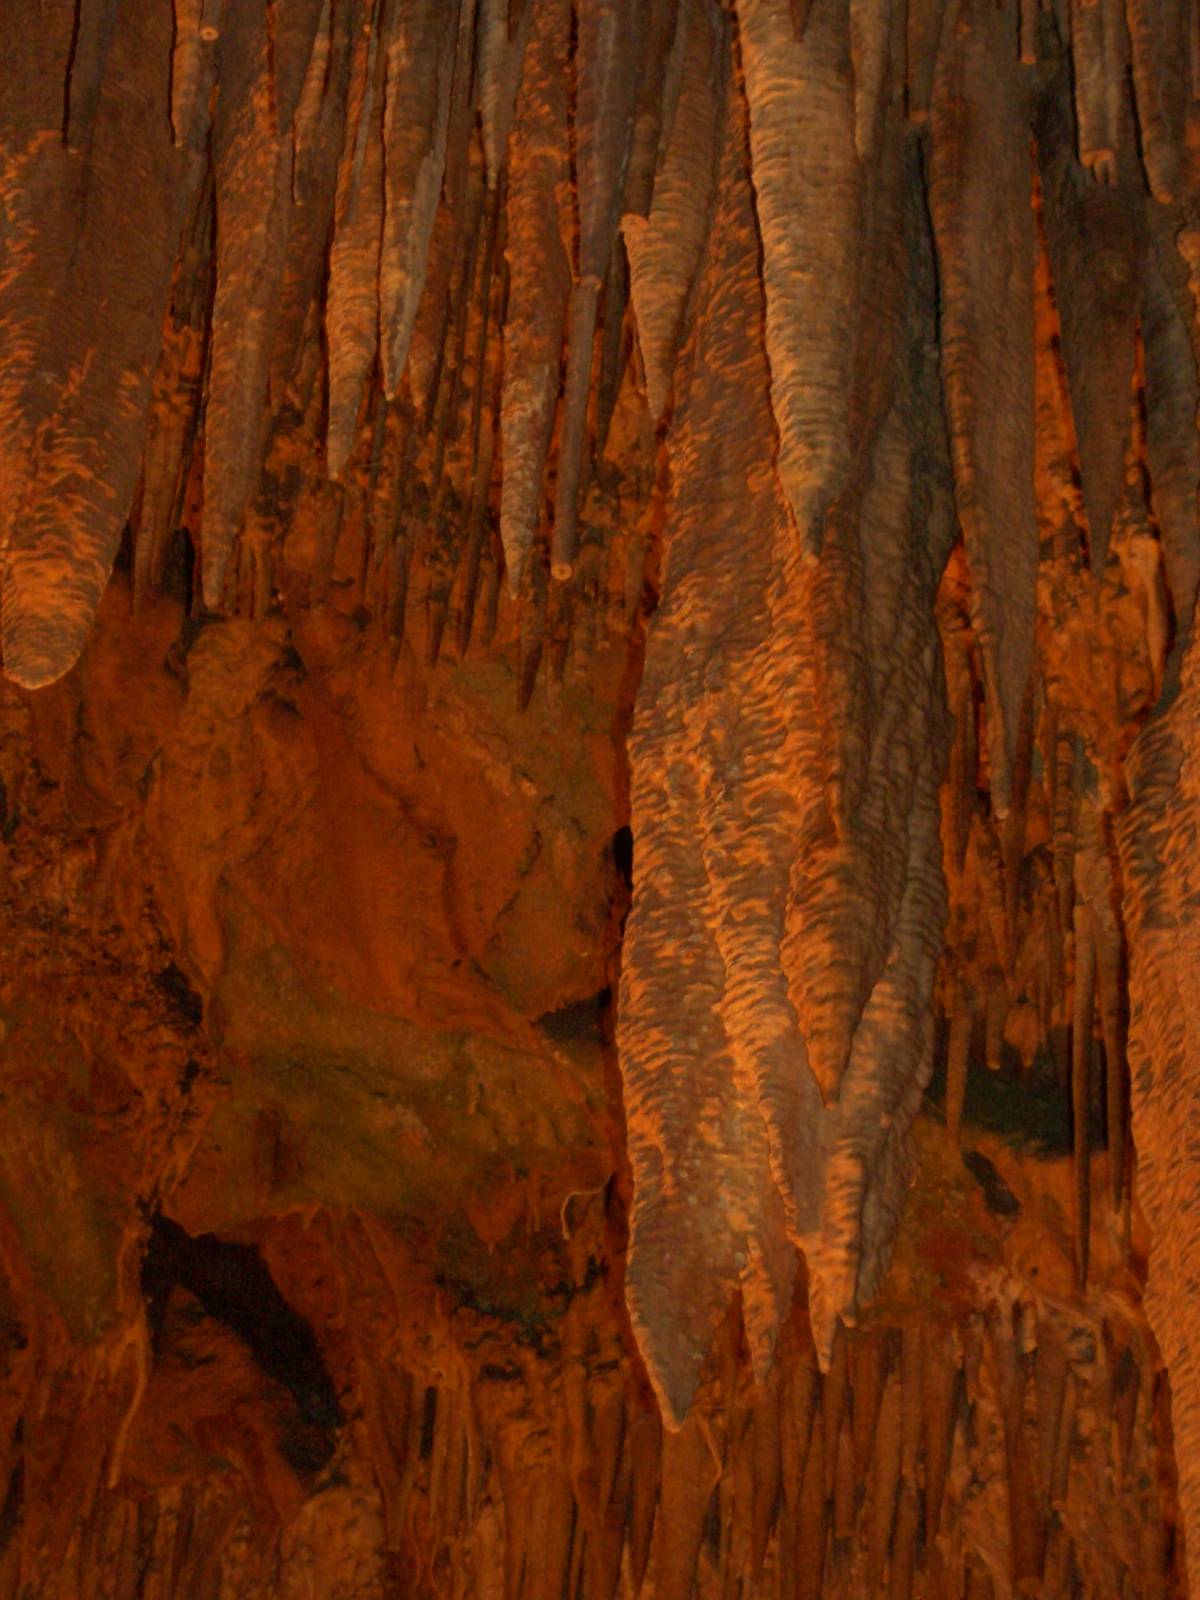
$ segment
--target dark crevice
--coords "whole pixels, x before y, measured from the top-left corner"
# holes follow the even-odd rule
[[[436,1387],[428,1386],[424,1392],[419,1453],[421,1461],[428,1461],[432,1455],[435,1434],[438,1393]]]
[[[24,1459],[22,1450],[24,1435],[23,1419],[18,1419],[14,1441],[18,1450],[10,1476],[3,1502],[0,1506],[0,1556],[6,1551],[22,1519],[24,1496]]]
[[[614,868],[628,891],[632,892],[633,882],[634,841],[631,827],[627,824],[617,829],[611,840],[611,849]]]
[[[340,1404],[311,1327],[284,1299],[256,1247],[222,1240],[212,1233],[193,1237],[171,1219],[160,1214],[153,1218],[142,1266],[141,1281],[154,1350],[161,1345],[170,1293],[176,1286],[193,1295],[207,1314],[228,1327],[245,1345],[263,1373],[293,1397],[303,1428],[285,1429],[280,1447],[297,1471],[318,1472],[333,1454],[334,1436],[343,1419]]]
[[[963,1164],[979,1184],[988,1207],[995,1215],[1012,1216],[1021,1211],[1019,1202],[993,1162],[980,1151],[970,1149],[962,1153]]]
[[[199,1028],[203,1018],[203,999],[192,987],[183,971],[173,962],[169,962],[154,978],[154,985],[183,1023],[192,1029]]]
[[[548,1037],[560,1044],[598,1042],[601,1036],[604,1017],[612,1002],[611,989],[605,988],[596,994],[567,1004],[536,1019],[536,1026]]]

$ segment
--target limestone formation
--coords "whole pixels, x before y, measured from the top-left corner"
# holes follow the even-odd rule
[[[573,1600],[1181,1595],[1200,1589],[1199,1159],[1191,1135],[1199,1086],[1195,607],[1200,578],[1200,19],[1189,0],[0,0],[0,1349],[0,1597],[346,1595]]]

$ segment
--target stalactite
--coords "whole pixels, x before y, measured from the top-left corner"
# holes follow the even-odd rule
[[[786,1504],[794,1512],[797,1507],[804,1476],[812,1424],[820,1394],[820,1377],[811,1343],[797,1351],[788,1335],[793,1331],[785,1326],[784,1335],[786,1358],[782,1363],[781,1461],[783,1477],[783,1493]]]
[[[1027,813],[1032,770],[1036,718],[1034,681],[1031,677],[1022,701],[1014,749],[1010,809],[1000,828],[1004,898],[1004,926],[1007,945],[1006,970],[1013,972],[1020,941],[1018,924],[1022,899],[1023,875],[1027,838]]]
[[[632,0],[583,0],[578,12],[576,60],[577,86],[574,126],[579,222],[578,260],[567,319],[566,368],[559,442],[552,543],[552,572],[563,581],[574,571],[595,333],[600,291],[610,264],[633,136],[646,9]]]
[[[927,121],[932,92],[934,69],[942,27],[944,0],[909,0],[906,14],[905,109],[910,119],[919,124]]]
[[[373,7],[354,43],[349,99],[338,179],[333,241],[331,245],[325,331],[329,355],[329,393],[326,453],[330,477],[339,478],[353,449],[366,378],[376,357],[379,334],[378,289],[384,174],[380,103],[385,54],[379,50],[379,16]]]
[[[634,1464],[632,1492],[629,1514],[629,1544],[630,1564],[635,1590],[640,1592],[649,1560],[661,1479],[661,1458],[663,1434],[657,1411],[650,1409],[638,1409],[630,1418],[630,1454]]]
[[[161,586],[169,543],[174,533],[189,473],[202,398],[207,341],[207,313],[211,286],[206,265],[212,248],[212,186],[207,184],[197,197],[193,219],[176,267],[170,324],[164,335],[152,396],[143,463],[143,482],[134,555],[134,602],[139,604]]]
[[[1050,1513],[1054,1507],[1055,1475],[1068,1381],[1068,1358],[1065,1345],[1052,1319],[1045,1318],[1039,1328],[1035,1368],[1038,1428],[1038,1475],[1042,1487],[1044,1504],[1043,1517],[1047,1527],[1051,1527]]]
[[[845,1544],[853,1537],[856,1526],[856,1479],[854,1467],[854,1455],[850,1419],[847,1409],[843,1411],[836,1439],[833,1467],[832,1512],[831,1533],[836,1546]]]
[[[632,331],[626,314],[629,302],[630,276],[627,253],[619,244],[614,250],[606,282],[602,322],[601,354],[595,393],[595,445],[593,466],[598,469],[605,457],[611,428],[632,348]]]
[[[789,1032],[757,1062],[756,1036],[767,1042],[789,1025],[793,1048],[800,1047],[771,920],[746,919],[743,911],[762,897],[763,857],[785,881],[795,835],[789,825],[792,802],[774,776],[792,758],[773,689],[758,710],[741,701],[744,726],[760,714],[770,765],[760,759],[746,780],[763,788],[761,801],[751,791],[734,803],[754,805],[762,818],[752,858],[723,857],[719,819],[704,841],[692,819],[698,816],[706,771],[726,746],[720,706],[709,697],[702,637],[718,652],[739,638],[724,621],[746,598],[757,608],[770,574],[780,560],[781,512],[769,475],[769,414],[757,339],[757,305],[744,242],[753,236],[748,183],[740,161],[738,106],[727,115],[718,203],[704,283],[706,310],[693,337],[704,353],[676,419],[671,592],[660,605],[632,736],[633,824],[643,870],[626,934],[619,1027],[635,1188],[627,1291],[632,1320],[666,1414],[678,1418],[685,1410],[716,1322],[735,1286],[741,1284],[750,1346],[757,1364],[768,1360],[776,1327],[790,1299],[794,1262],[772,1171],[756,1082],[777,1061],[782,1094]],[[735,382],[748,397],[736,432],[725,429],[721,458],[713,458],[708,442],[721,395]],[[745,510],[749,484],[762,537],[756,556],[723,542],[720,528]],[[681,942],[674,910],[676,885],[715,898],[714,922],[694,919]],[[723,670],[741,675],[765,670],[749,639]],[[797,671],[788,631],[778,634],[778,665],[782,685]],[[707,706],[716,715],[710,730],[695,722],[689,708]],[[724,972],[738,973],[732,1008],[723,1003]],[[724,1105],[720,1121],[698,1118],[687,1108]],[[740,925],[720,912],[720,895],[741,909]],[[708,564],[713,554],[729,565],[714,586]],[[701,1191],[716,1197],[702,1215],[693,1203]],[[816,1096],[816,1083],[787,1093]],[[752,976],[775,971],[768,988]]]
[[[756,1581],[761,1574],[769,1542],[773,1533],[782,1492],[781,1481],[781,1418],[782,1384],[777,1370],[761,1391],[754,1409],[753,1424],[752,1507],[752,1573]]]
[[[509,587],[514,594],[520,585],[538,525],[546,462],[554,423],[570,267],[561,232],[559,194],[567,182],[567,98],[560,68],[569,37],[570,10],[566,0],[530,0],[533,20],[511,138],[506,250],[510,288],[504,335],[504,369],[500,420],[503,463],[500,522]]]
[[[1021,704],[1032,667],[1037,544],[1033,483],[1033,223],[1026,97],[1013,44],[1008,10],[979,0],[959,16],[948,9],[933,94],[930,204],[937,238],[943,299],[943,361],[958,505],[972,577],[972,621],[982,661],[993,806],[1002,818],[1011,804],[1011,772]]]
[[[510,33],[508,0],[479,0],[478,46],[480,83],[478,93],[487,181],[490,190],[497,190],[507,159],[508,141],[514,114],[517,89],[521,80],[523,60],[535,7],[528,4],[522,11],[515,30]]]
[[[198,112],[202,112],[207,125],[207,103],[215,69],[215,43],[219,36],[223,0],[175,0],[171,80],[171,121],[176,147],[185,147],[191,142]]]
[[[1114,1380],[1114,1418],[1117,1448],[1117,1461],[1120,1473],[1127,1478],[1131,1470],[1141,1382],[1138,1364],[1131,1349],[1126,1345],[1118,1358]]]
[[[832,1492],[836,1467],[836,1450],[842,1418],[846,1408],[849,1378],[847,1363],[847,1339],[840,1329],[835,1335],[830,1353],[828,1369],[821,1390],[821,1412],[823,1420],[823,1436],[826,1442],[825,1466],[826,1478],[825,1486],[827,1496]]]
[[[680,14],[687,45],[679,99],[648,217],[627,213],[620,222],[630,263],[631,294],[646,377],[647,397],[652,416],[660,422],[667,406],[690,294],[708,230],[714,168],[716,121],[712,112],[718,96],[723,60],[721,22],[709,0],[695,0]]]
[[[973,686],[968,675],[961,694],[956,713],[957,736],[952,749],[954,810],[953,814],[955,863],[961,874],[969,845],[971,827],[977,804],[978,758],[976,732],[976,710]]]
[[[1159,529],[1175,627],[1176,653],[1180,655],[1190,636],[1200,575],[1200,525],[1197,520],[1196,484],[1200,481],[1200,455],[1194,423],[1200,397],[1186,320],[1170,291],[1155,249],[1145,252],[1142,280],[1141,326],[1144,343],[1146,382],[1146,447],[1153,509]]]
[[[63,121],[64,142],[73,150],[82,152],[86,149],[104,75],[116,15],[110,6],[80,4],[77,9],[65,98]]]
[[[268,453],[282,436],[294,441],[324,429],[328,355],[321,350],[331,236],[336,204],[337,182],[349,96],[354,43],[360,35],[361,17],[354,7],[332,4],[328,17],[319,17],[310,57],[298,90],[291,131],[293,207],[270,370],[269,402],[275,413],[268,445]],[[320,414],[313,410],[314,399],[319,402]]]
[[[487,199],[486,236],[480,270],[480,316],[473,364],[474,372],[468,450],[470,480],[466,543],[458,635],[458,654],[465,655],[472,631],[484,537],[489,523],[488,501],[491,483],[499,388],[498,353],[489,343],[493,317],[503,322],[502,275],[495,270],[500,244],[500,226],[504,208],[502,187]],[[500,299],[499,312],[493,303]]]
[[[1145,1296],[1146,1309],[1171,1374],[1173,1427],[1180,1446],[1180,1493],[1193,1587],[1199,1579],[1194,1541],[1200,1534],[1200,1485],[1191,1444],[1200,1414],[1200,1386],[1187,1344],[1188,1304],[1186,1277],[1195,1258],[1194,1196],[1181,1137],[1192,1115],[1188,1063],[1191,1044],[1184,999],[1195,942],[1195,923],[1184,914],[1182,898],[1193,876],[1196,834],[1195,780],[1183,756],[1196,702],[1195,650],[1188,650],[1179,692],[1170,708],[1144,731],[1129,760],[1131,803],[1120,828],[1127,933],[1130,955],[1132,1121],[1137,1157],[1137,1191],[1154,1239]]]
[[[1074,81],[1074,105],[1079,161],[1102,182],[1114,182],[1116,170],[1116,128],[1112,126],[1110,96],[1105,47],[1105,10],[1094,0],[1071,0],[1071,53]]]
[[[1038,0],[1020,0],[1019,38],[1020,42],[1020,59],[1023,65],[1036,65],[1039,59],[1038,44],[1038,21],[1039,7]]]
[[[798,1600],[819,1600],[822,1590],[827,1558],[829,1503],[826,1491],[827,1469],[825,1462],[837,1443],[827,1441],[822,1413],[819,1409],[814,1415],[797,1512],[795,1593]]]
[[[445,169],[458,5],[422,0],[418,5],[401,7],[394,17],[386,48],[383,126],[384,193],[382,233],[378,271],[379,323],[385,393],[391,398],[396,394],[407,360],[412,331],[424,282],[433,224]]]
[[[933,1062],[929,1006],[945,909],[937,790],[946,733],[943,690],[925,620],[949,545],[945,465],[931,368],[925,351],[899,337],[898,328],[914,331],[921,318],[879,322],[861,352],[862,427],[875,442],[864,481],[827,522],[825,555],[813,575],[810,619],[819,644],[817,682],[824,814],[805,809],[812,843],[798,850],[785,967],[798,1002],[809,1063],[820,1086],[828,1117],[819,1229],[801,1237],[810,1271],[809,1309],[819,1348],[827,1357],[835,1324],[872,1296],[885,1270],[910,1165],[909,1128]],[[879,261],[884,293],[916,309],[932,270],[923,205],[914,191],[905,126],[896,119],[882,142],[874,215],[890,244]],[[888,645],[888,655],[868,664],[846,649],[845,584],[863,584],[863,627]],[[773,1084],[763,1102],[778,1120],[780,1148],[790,1150],[785,1098]],[[903,816],[903,850],[883,847],[882,821]],[[806,1183],[798,1153],[784,1193],[803,1194]],[[915,526],[925,526],[933,546],[911,543]],[[832,880],[840,884],[837,896],[817,891]],[[836,846],[822,828],[844,835]]]
[[[662,1472],[657,1538],[659,1543],[656,1565],[657,1581],[666,1594],[689,1595],[703,1536],[704,1522],[717,1474],[703,1420],[696,1414],[676,1432],[667,1431],[663,1437]]]
[[[1001,1313],[991,1323],[990,1338],[999,1378],[1006,1462],[1010,1537],[1010,1563],[1015,1593],[1037,1594],[1041,1580],[1044,1554],[1044,1533],[1039,1512],[1039,1503],[1025,1420],[1025,1395],[1030,1358]]]
[[[590,1266],[571,1286],[569,1374],[528,1380],[563,1330],[479,1366],[391,1379],[376,1349],[354,1354],[378,1492],[397,1593],[506,1569],[511,1595],[609,1595],[631,1587],[831,1593],[868,1573],[872,1593],[985,1591],[1011,1554],[1017,1589],[1032,1593],[1045,1544],[1046,1592],[1099,1591],[1078,1528],[1113,1430],[1123,1497],[1140,1484],[1156,1355],[1143,1330],[1113,1334],[1113,1392],[1039,1308],[1036,1451],[1026,1411],[1030,1329],[994,1326],[995,1360],[957,1362],[956,1332],[893,1328],[852,1326],[882,1282],[913,1169],[911,1134],[933,1062],[933,977],[947,1023],[946,1142],[932,1141],[955,1193],[971,1034],[982,1015],[989,1067],[1069,1043],[1080,1326],[1118,1304],[1141,1270],[1132,1182],[1152,1224],[1152,1309],[1171,1368],[1181,1440],[1195,1430],[1194,1378],[1183,1334],[1190,1202],[1163,1153],[1186,1169],[1192,677],[1187,647],[1198,576],[1195,330],[1183,252],[1199,260],[1178,170],[1183,12],[1130,0],[1077,6],[1063,53],[1066,5],[808,0],[581,0],[573,150],[569,0],[268,0],[217,8],[129,0],[121,8],[40,7],[37,40],[14,43],[29,105],[0,97],[1,270],[0,511],[6,673],[46,683],[75,659],[130,508],[139,606],[163,577],[168,538],[203,518],[204,599],[167,597],[195,611],[165,670],[174,696],[216,636],[293,637],[297,680],[343,632],[404,705],[421,698],[456,613],[461,678],[440,667],[454,705],[484,677],[476,611],[489,584],[483,642],[525,708],[547,657],[533,724],[550,729],[623,653],[622,718],[646,649],[629,753],[637,860],[618,1019],[633,1178],[628,1306],[669,1433],[630,1377],[634,1352],[592,1347]],[[232,1505],[228,1478],[191,1492],[160,1588],[252,1587],[251,1514],[275,1527],[299,1480],[281,1479]],[[87,1504],[49,1506],[50,1450],[12,1442],[29,1471],[29,1524],[61,1530],[73,1575],[95,1559],[132,1588],[140,1523],[102,1451],[88,1467]],[[1090,1062],[1097,1000],[1105,1054],[1111,1217],[1090,1233]],[[1008,1498],[1010,1523],[981,1551],[963,1483]],[[1176,630],[1166,676],[1124,642],[1162,654],[1156,532],[1161,535]],[[1036,1221],[1024,1188],[991,1245],[1007,1265]],[[1123,755],[1161,686],[1161,723],[1134,749],[1132,813],[1121,820]],[[321,316],[329,362],[328,485],[318,481]],[[980,1289],[948,1249],[935,1315]],[[116,249],[132,183],[148,197],[135,251]],[[1125,1142],[1127,967],[1138,1165]],[[256,1433],[230,1428],[231,1473],[256,1478]],[[623,378],[635,319],[652,420]],[[1030,441],[1053,405],[1061,410],[1052,474]],[[1073,435],[1095,580],[1082,589]],[[1034,232],[1039,216],[1038,410],[1032,413]],[[945,788],[946,711],[935,607],[958,728]],[[424,664],[404,639],[410,584],[425,619]],[[1070,417],[1046,377],[1059,371],[1050,308],[1060,324]],[[945,369],[956,482],[945,459],[938,365]],[[166,1545],[162,1505],[146,1492],[147,1544]],[[979,1475],[1002,1427],[1007,1485]],[[486,1386],[505,1387],[513,1411],[482,1420]],[[953,486],[966,545],[937,589],[955,527]],[[899,1294],[923,1288],[906,1234]],[[702,1373],[720,1324],[720,1400]],[[1086,686],[1069,668],[1080,637],[1094,645]],[[1146,1535],[1146,1588],[1170,1560]],[[927,159],[941,283],[925,226]],[[957,920],[944,951],[945,866]],[[500,606],[502,564],[521,608]],[[951,1464],[960,1426],[973,1462]],[[566,335],[566,394],[553,447]]]
[[[35,103],[49,85],[33,64],[11,63],[18,84],[3,110],[6,149],[3,178],[7,218],[0,310],[9,354],[0,388],[0,524],[4,531],[0,571],[0,623],[7,676],[31,688],[52,682],[70,667],[82,648],[112,565],[139,478],[146,412],[182,223],[201,172],[193,150],[162,149],[161,130],[170,127],[168,84],[160,66],[171,54],[171,15],[161,5],[127,5],[116,20],[91,123],[87,208],[77,205],[63,165],[61,75],[56,105]],[[113,250],[112,241],[122,236],[128,195],[135,186],[141,200],[136,251]],[[13,34],[38,33],[25,20],[13,19]]]
[[[1167,66],[1164,55],[1170,37],[1166,27],[1166,17],[1174,14],[1142,0],[1127,0],[1125,11],[1128,28],[1140,147],[1149,185],[1155,200],[1162,204],[1170,204],[1175,197],[1179,179],[1179,155],[1171,127],[1164,89]]]
[[[871,1592],[880,1593],[889,1551],[901,1465],[903,1395],[901,1374],[895,1370],[887,1380],[881,1406],[868,1503],[867,1580]]]
[[[1000,977],[988,987],[985,1015],[985,1061],[989,1072],[998,1073],[1002,1070],[1005,1032],[1010,1006],[1010,997],[1007,983]]]
[[[798,38],[784,0],[739,0],[740,41],[750,109],[750,139],[766,298],[766,342],[771,368],[771,400],[779,434],[778,473],[802,546],[811,556],[821,549],[826,511],[841,487],[848,464],[848,390],[854,339],[861,198],[853,90],[838,68],[848,49],[845,9],[827,0],[817,0]]]
[[[1122,484],[1123,463],[1128,435],[1138,307],[1140,246],[1130,151],[1113,164],[1108,184],[1099,184],[1078,169],[1072,154],[1070,119],[1063,86],[1062,94],[1047,98],[1038,128],[1043,221],[1053,277],[1074,426],[1078,445],[1093,572],[1103,573]],[[1090,7],[1097,18],[1100,6]]]
[[[970,1050],[975,1019],[974,1010],[966,996],[960,996],[950,1018],[947,1061],[946,1114],[947,1134],[953,1142],[959,1138],[969,1068]]]
[[[650,0],[645,26],[644,50],[623,203],[626,214],[647,215],[656,182],[670,141],[681,88],[693,0]]]
[[[292,121],[292,185],[293,199],[301,204],[306,198],[302,175],[316,134],[322,106],[327,92],[327,78],[330,70],[332,53],[332,0],[323,0],[308,64]]]
[[[946,1484],[950,1471],[961,1391],[960,1365],[953,1338],[935,1327],[927,1327],[923,1333],[923,1365],[922,1382],[924,1425],[925,1542],[927,1547],[934,1546],[940,1528]]]
[[[461,198],[463,214],[459,228],[448,302],[450,311],[445,338],[446,352],[432,416],[433,441],[430,477],[436,506],[441,507],[452,488],[462,497],[446,469],[448,446],[458,433],[460,392],[464,380],[472,300],[484,223],[485,191],[481,166],[472,165]]]
[[[860,161],[868,161],[872,155],[876,139],[876,130],[881,110],[881,98],[888,76],[888,59],[893,7],[889,4],[872,4],[867,0],[850,0],[850,39],[854,76],[855,145]]]
[[[320,12],[318,0],[289,8],[287,31],[270,31],[265,3],[241,6],[222,35],[219,47],[221,88],[212,133],[215,185],[216,282],[212,316],[212,343],[205,425],[205,488],[202,545],[204,599],[209,608],[219,609],[226,564],[262,468],[264,407],[281,280],[290,227],[291,191],[291,120],[312,51]]]
[[[858,1482],[864,1482],[869,1467],[888,1362],[888,1345],[886,1336],[878,1331],[870,1331],[855,1340],[849,1352],[850,1372],[849,1390],[852,1414],[853,1460]]]
[[[1110,907],[1105,905],[1092,913],[1096,947],[1096,980],[1103,1040],[1105,1048],[1105,1089],[1110,1205],[1115,1212],[1121,1209],[1125,1193],[1127,1112],[1125,1091],[1127,1067],[1125,1041],[1124,994],[1124,956],[1121,932]]]
[[[1081,1293],[1086,1285],[1089,1260],[1090,1219],[1090,1093],[1096,957],[1092,915],[1086,904],[1077,904],[1074,911],[1075,973],[1073,992],[1071,1081],[1072,1095],[1074,1195],[1074,1220],[1077,1286]]]

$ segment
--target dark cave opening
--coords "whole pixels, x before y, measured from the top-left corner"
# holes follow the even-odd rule
[[[256,1246],[221,1239],[211,1232],[193,1237],[175,1221],[159,1212],[153,1218],[140,1272],[153,1349],[161,1345],[170,1295],[177,1286],[194,1296],[206,1314],[226,1325],[244,1344],[263,1373],[292,1397],[302,1426],[282,1429],[281,1446],[296,1470],[315,1473],[329,1461],[343,1416],[339,1398],[309,1323],[286,1302]]]

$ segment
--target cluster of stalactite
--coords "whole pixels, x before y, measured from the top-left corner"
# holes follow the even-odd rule
[[[21,1350],[10,1353],[0,1518],[0,1595],[114,1600],[312,1595],[589,1600],[888,1595],[894,1597],[1171,1597],[1182,1593],[1163,1373],[1135,1310],[1098,1302],[1058,1308],[1002,1275],[978,1282],[974,1308],[838,1333],[822,1376],[801,1302],[785,1320],[773,1372],[756,1382],[737,1315],[724,1320],[686,1424],[666,1431],[632,1350],[604,1243],[603,1206],[592,1200],[571,1207],[564,1271],[540,1325],[519,1330],[436,1291],[374,1218],[318,1212],[269,1223],[260,1254],[313,1325],[321,1353],[305,1388],[285,1362],[266,1386],[226,1310],[216,1315],[203,1281],[151,1299],[148,1318],[122,1322],[86,1354],[55,1340],[53,1318],[29,1318]]]
[[[945,1021],[948,1122],[957,1126],[971,1056],[1052,1055],[1075,1108],[1077,1280],[1086,1283],[1091,1207],[1087,1106],[1103,1062],[1112,1210],[1129,1208],[1128,1111],[1155,1242],[1149,1305],[1176,1384],[1184,1509],[1200,1547],[1199,1391],[1184,1337],[1191,1260],[1187,981],[1190,631],[1200,565],[1196,415],[1200,240],[1195,162],[1200,33],[1194,6],[1138,0],[735,0],[175,0],[1,0],[8,54],[0,107],[0,638],[6,675],[35,689],[72,668],[126,533],[137,596],[172,578],[181,550],[197,613],[290,614],[344,583],[397,642],[424,617],[424,652],[507,651],[526,704],[547,654],[557,674],[654,608],[630,750],[636,888],[624,958],[619,1026],[634,1184],[628,1289],[634,1328],[666,1417],[681,1422],[732,1297],[739,1293],[754,1372],[766,1384],[803,1250],[815,1349],[823,1369],[881,1281],[911,1167],[907,1134],[935,1064],[938,996]]]
[[[916,1123],[922,1154],[892,1270],[861,1328],[836,1331],[822,1376],[802,1285],[783,1317],[774,1364],[758,1378],[740,1310],[721,1321],[682,1432],[665,1427],[624,1310],[626,1192],[616,1137],[588,1153],[572,1145],[571,1092],[538,1057],[510,1170],[498,1128],[464,1175],[462,1142],[495,1117],[502,1073],[479,1081],[467,1115],[449,1117],[422,1149],[402,1132],[424,1106],[409,1080],[372,1072],[343,1023],[308,1075],[302,1036],[290,1033],[275,1072],[181,971],[161,912],[197,864],[140,883],[128,859],[161,860],[164,817],[186,806],[134,791],[151,749],[167,796],[207,791],[187,816],[191,835],[213,826],[228,863],[226,818],[248,815],[237,786],[249,772],[257,827],[273,832],[272,783],[301,814],[312,814],[306,759],[294,749],[275,770],[251,739],[246,703],[294,737],[319,715],[318,660],[278,676],[266,628],[217,621],[177,649],[178,603],[131,617],[124,573],[104,612],[86,672],[42,696],[0,690],[4,974],[0,986],[0,1597],[456,1597],[671,1597],[917,1596],[1182,1594],[1167,1374],[1140,1307],[1142,1229],[1127,1260],[1098,1217],[1084,1292],[1073,1285],[1066,1160],[1022,1153],[963,1119],[964,1162],[931,1114]],[[146,702],[115,716],[127,662],[166,650],[192,701],[175,738],[145,734]],[[373,648],[346,608],[325,623],[343,686],[345,651]],[[373,1209],[344,1204],[361,1147],[383,1172]],[[136,848],[120,861],[93,825],[98,815],[137,825]],[[532,1110],[555,1119],[557,1141],[539,1155],[524,1119]],[[309,1076],[312,1112],[285,1089]],[[318,886],[303,865],[288,868],[312,898]],[[334,761],[322,781],[355,793]],[[231,1094],[247,1105],[243,1122],[227,1117]],[[257,830],[242,845],[262,863]],[[433,1181],[410,1188],[423,1160]]]

